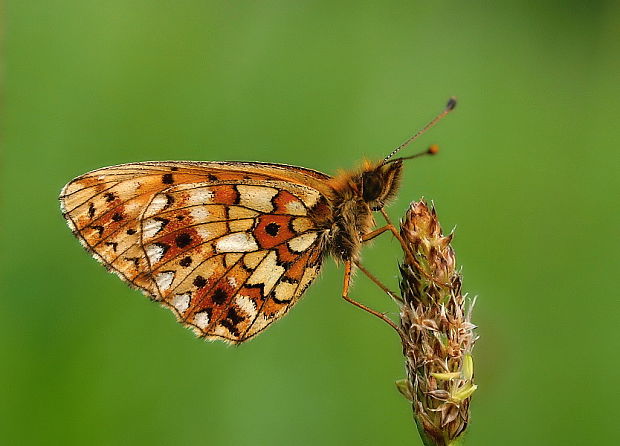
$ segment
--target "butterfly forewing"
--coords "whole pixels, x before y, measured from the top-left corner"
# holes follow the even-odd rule
[[[193,327],[200,336],[241,342],[257,334],[288,311],[318,274],[323,252],[321,236],[308,212],[322,196],[312,185],[320,183],[323,174],[301,168],[243,163],[221,163],[163,162],[159,163],[137,163],[100,169],[77,178],[62,189],[61,201],[64,215],[75,234],[89,251],[120,277],[171,309],[182,323]]]

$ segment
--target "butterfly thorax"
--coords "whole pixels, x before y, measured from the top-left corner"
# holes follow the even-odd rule
[[[319,202],[312,211],[314,220],[320,222],[320,226],[323,230],[324,248],[327,254],[331,254],[336,260],[346,261],[350,260],[357,261],[361,252],[362,237],[373,230],[375,223],[372,212],[382,209],[391,199],[397,191],[403,163],[398,162],[386,165],[382,164],[365,162],[360,170],[351,172],[343,172],[335,176],[329,183],[333,190],[333,195],[328,198],[329,202]]]

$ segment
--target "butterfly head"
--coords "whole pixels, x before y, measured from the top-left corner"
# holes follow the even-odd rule
[[[387,164],[372,165],[367,162],[359,178],[358,188],[363,199],[373,211],[378,211],[384,207],[397,193],[400,183],[400,179],[403,165],[401,160]]]

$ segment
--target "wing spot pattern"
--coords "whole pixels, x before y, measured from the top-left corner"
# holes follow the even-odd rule
[[[177,310],[182,315],[189,307],[191,299],[191,292],[187,292],[182,294],[176,294],[172,300],[172,304]]]
[[[228,295],[225,290],[221,288],[217,288],[214,292],[212,296],[212,300],[216,305],[220,305],[226,302]]]
[[[295,252],[302,252],[309,248],[315,241],[319,233],[313,232],[309,232],[304,234],[303,234],[292,239],[287,243],[290,249]]]
[[[196,276],[193,282],[193,285],[200,289],[201,288],[202,288],[207,284],[207,280],[203,277],[199,275],[197,276]]]
[[[153,244],[147,245],[146,249],[146,253],[149,260],[152,265],[156,263],[162,259],[169,247],[169,246],[163,243],[155,243]]]
[[[258,250],[258,246],[254,237],[250,234],[246,232],[237,232],[222,237],[215,243],[216,251],[220,253],[231,252],[252,252]]]
[[[208,309],[203,311],[199,312],[194,315],[193,320],[195,325],[202,330],[206,329],[210,322],[210,313],[211,313],[210,309]]]
[[[170,288],[174,279],[175,275],[175,271],[166,271],[159,273],[155,276],[155,280],[160,291],[164,291]]]
[[[184,232],[178,235],[177,235],[175,239],[175,243],[178,248],[184,248],[188,246],[192,243],[192,238],[190,234],[186,232]]]
[[[63,210],[69,224],[81,238],[87,248],[111,270],[157,300],[161,300],[180,316],[180,321],[199,329],[202,336],[240,342],[255,335],[288,310],[317,273],[322,251],[317,244],[317,233],[307,210],[321,195],[315,188],[286,179],[287,172],[323,179],[320,175],[304,169],[265,164],[265,175],[240,173],[242,163],[222,163],[216,179],[209,178],[206,172],[214,163],[182,163],[139,163],[102,169],[76,179],[63,189]],[[257,226],[265,214],[284,217],[283,222],[266,219],[259,235]],[[271,249],[263,246],[270,238],[278,241]],[[308,261],[309,249],[315,254],[315,263]],[[219,226],[206,227],[212,221],[223,223]],[[218,263],[204,262],[218,256]],[[212,180],[209,188],[204,186],[206,180]],[[257,164],[246,164],[250,170]],[[210,240],[203,238],[202,229]]]

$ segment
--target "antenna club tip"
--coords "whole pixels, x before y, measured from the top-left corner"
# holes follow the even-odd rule
[[[447,111],[451,111],[455,108],[457,104],[457,100],[456,97],[450,97],[446,105],[446,109]]]
[[[427,152],[428,154],[433,155],[437,154],[439,151],[439,146],[436,144],[432,144],[428,147]]]

